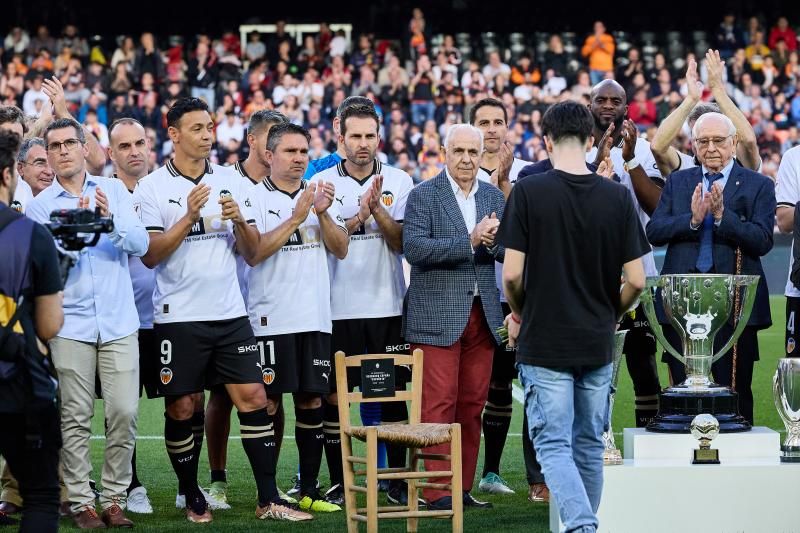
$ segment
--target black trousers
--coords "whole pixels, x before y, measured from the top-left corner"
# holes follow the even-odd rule
[[[738,394],[738,400],[740,413],[753,425],[753,394],[751,388],[754,364],[759,358],[757,331],[754,327],[747,326],[743,331],[737,342],[736,382],[735,390]],[[712,365],[712,373],[713,379],[718,385],[732,386],[733,365],[732,348]],[[684,364],[665,351],[662,360],[668,364],[674,385],[678,384],[686,379]],[[680,353],[682,349],[680,337],[670,325],[664,325],[663,330],[667,341]],[[714,340],[715,349],[721,348],[724,343],[730,338],[734,328],[727,322],[719,332]]]
[[[12,473],[19,483],[19,488],[24,504],[19,532],[48,533],[58,531],[60,492],[58,474],[59,454],[61,447],[60,418],[57,407],[53,406],[36,413],[37,431],[32,431],[25,414],[14,414],[0,413],[0,452],[5,458]],[[41,437],[38,442],[28,437],[36,433]]]

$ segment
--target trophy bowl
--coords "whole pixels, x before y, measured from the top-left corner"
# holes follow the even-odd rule
[[[681,383],[665,389],[659,397],[659,412],[647,427],[648,431],[688,433],[692,419],[702,413],[712,414],[719,421],[721,432],[749,431],[752,427],[738,412],[738,396],[727,387],[717,385],[710,378],[712,364],[730,350],[745,328],[751,313],[760,277],[755,275],[707,274],[669,274],[648,278],[641,300],[652,331],[663,348],[684,364],[687,378]],[[676,350],[665,338],[656,310],[656,303],[660,303],[664,316],[681,340],[681,351]],[[715,350],[714,341],[718,332],[732,317],[736,325],[732,334],[722,347]]]
[[[787,429],[786,439],[781,447],[781,461],[789,463],[800,463],[800,358],[781,358],[779,362],[773,380],[773,396],[777,410]]]

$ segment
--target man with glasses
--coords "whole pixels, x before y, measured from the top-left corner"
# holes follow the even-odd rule
[[[17,157],[17,170],[20,177],[30,187],[33,197],[36,196],[53,183],[54,175],[53,170],[48,161],[44,140],[37,137],[24,139]]]
[[[737,150],[736,125],[726,116],[712,111],[701,116],[693,127],[693,148],[701,166],[675,172],[669,176],[657,207],[647,227],[648,240],[655,246],[668,246],[661,274],[688,273],[755,274],[761,276],[752,313],[747,325],[737,343],[735,365],[732,349],[711,366],[714,381],[720,385],[733,386],[738,395],[740,413],[753,424],[753,399],[751,385],[754,363],[759,357],[757,331],[771,326],[768,290],[760,259],[770,251],[773,245],[773,231],[776,203],[774,186],[771,179],[736,164],[733,157]],[[686,379],[684,365],[665,351],[662,359],[668,363],[674,384]],[[663,328],[666,338],[675,349],[682,349],[679,337],[671,326]],[[732,324],[726,322],[714,341],[717,346],[728,340],[733,330]],[[661,325],[669,325],[662,308],[656,307]]]
[[[86,169],[87,150],[83,129],[74,119],[57,119],[44,130],[44,139],[48,161],[56,175],[53,184],[38,195],[28,207],[27,214],[38,223],[48,222],[52,210],[81,208],[98,209],[102,217],[113,217],[114,227],[111,233],[102,235],[96,246],[87,248],[79,253],[64,287],[65,325],[50,343],[53,362],[60,378],[61,424],[64,445],[62,452],[63,473],[75,524],[82,529],[113,527],[132,527],[132,522],[125,517],[127,489],[132,477],[131,464],[137,426],[139,386],[138,318],[128,264],[128,255],[143,256],[148,250],[149,236],[134,210],[131,195],[120,180],[90,175]],[[89,484],[91,469],[89,442],[94,404],[96,375],[100,380],[107,430],[100,499],[102,520],[95,511],[95,495]]]

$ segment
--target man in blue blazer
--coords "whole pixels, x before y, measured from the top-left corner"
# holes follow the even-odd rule
[[[403,337],[415,348],[422,348],[425,355],[422,398],[422,422],[460,423],[462,427],[463,494],[456,494],[466,506],[489,507],[488,503],[476,501],[470,494],[480,445],[481,414],[487,397],[494,351],[500,340],[496,330],[504,323],[495,276],[494,262],[503,260],[505,250],[494,241],[504,207],[504,196],[495,186],[476,179],[483,143],[481,131],[471,125],[459,124],[450,128],[445,143],[446,170],[440,174],[415,188],[409,195],[404,217],[403,244],[405,257],[412,266],[410,284],[405,299],[403,319]],[[424,492],[431,509],[449,509],[453,503],[448,491],[430,489]],[[448,470],[448,463],[440,461],[426,461],[426,470]],[[446,446],[432,448],[431,453],[448,453]]]
[[[747,326],[737,343],[737,356],[734,381],[732,350],[720,358],[712,367],[713,378],[719,384],[731,386],[738,392],[740,413],[753,423],[753,399],[751,384],[754,363],[758,358],[757,330],[771,326],[768,290],[760,258],[769,252],[773,245],[774,216],[776,204],[773,180],[740,166],[733,157],[736,152],[736,129],[730,119],[719,113],[707,113],[700,117],[693,128],[694,149],[701,166],[675,172],[669,176],[658,206],[646,228],[648,238],[654,246],[669,245],[661,274],[686,273],[725,273],[756,274],[761,276],[752,313]],[[665,352],[664,359],[669,365],[673,383],[681,383],[685,378],[684,365]],[[733,316],[718,334],[714,343],[718,346],[727,341],[733,330]],[[664,329],[668,341],[677,349],[682,349],[678,335],[670,326]],[[660,305],[657,309],[660,324],[668,324]],[[737,270],[737,255],[741,256],[740,266]]]

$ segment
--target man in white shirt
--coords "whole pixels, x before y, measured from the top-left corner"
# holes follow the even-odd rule
[[[15,106],[0,106],[0,129],[10,131],[19,136],[21,143],[24,136],[27,132],[27,128],[24,116],[21,110]],[[14,194],[9,207],[23,214],[34,196],[32,191],[30,185],[17,174],[17,183]],[[46,166],[49,167],[46,163],[46,153],[44,156]],[[24,150],[21,146],[20,153]],[[51,172],[51,182],[52,180],[52,170]]]
[[[800,200],[800,146],[791,149],[783,154],[778,172],[775,192],[777,205],[776,213],[778,227],[784,233],[790,233],[799,231],[796,226],[799,221],[794,218],[796,205]],[[797,268],[794,258],[795,252],[793,243],[788,276],[785,290],[786,302],[786,332],[785,337],[787,357],[796,357],[800,355],[800,350],[797,346],[796,322],[800,317],[800,288],[792,282],[792,274]]]

